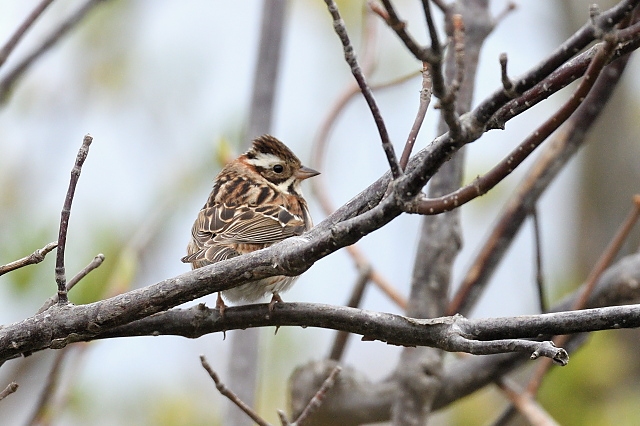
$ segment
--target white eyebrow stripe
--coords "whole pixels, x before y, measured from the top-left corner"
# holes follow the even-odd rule
[[[276,155],[263,153],[258,153],[255,158],[249,159],[248,162],[253,165],[257,167],[265,168],[266,169],[270,167],[275,164],[281,163],[284,161]]]

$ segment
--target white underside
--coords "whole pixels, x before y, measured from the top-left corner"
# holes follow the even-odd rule
[[[222,296],[227,300],[231,302],[254,302],[260,300],[266,296],[270,296],[275,293],[281,293],[286,291],[294,284],[298,277],[275,276],[252,282],[230,289],[221,292]]]

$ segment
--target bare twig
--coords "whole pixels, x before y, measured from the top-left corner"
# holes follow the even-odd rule
[[[537,209],[534,208],[531,214],[533,224],[534,238],[535,261],[536,271],[536,284],[538,291],[538,299],[540,312],[546,312],[546,302],[544,280],[542,253],[542,246],[540,226]]]
[[[0,50],[0,68],[3,65],[8,57],[22,38],[48,6],[54,1],[52,0],[42,0],[36,7],[27,17],[25,20]]]
[[[511,97],[515,97],[517,95],[513,91],[514,84],[508,76],[507,66],[508,64],[508,58],[506,53],[501,53],[499,58],[499,62],[501,67],[501,79],[503,87],[506,93]]]
[[[5,265],[0,265],[0,276],[14,270],[21,268],[28,265],[36,264],[42,262],[47,254],[57,247],[57,242],[51,242],[42,248],[37,250],[30,255],[18,260],[9,263]]]
[[[30,425],[35,425],[43,423],[45,417],[50,414],[49,409],[61,376],[62,364],[69,352],[69,348],[64,348],[56,353],[56,354],[44,387],[42,390],[34,411],[30,420],[25,424]]]
[[[515,2],[511,1],[510,1],[501,12],[496,15],[494,19],[498,24],[500,22],[504,19],[513,11],[517,8],[517,4]]]
[[[465,29],[464,22],[460,14],[453,14],[451,19],[453,24],[453,42],[456,71],[454,80],[451,82],[449,91],[451,96],[455,96],[455,95],[464,81],[465,69]]]
[[[412,127],[409,133],[400,161],[400,166],[404,172],[409,160],[412,150],[425,117],[430,103],[432,92],[432,82],[430,74],[429,66],[427,63],[423,63],[422,78],[422,88],[420,92],[420,98],[419,107]]]
[[[66,286],[67,292],[71,290],[78,282],[92,271],[101,265],[105,258],[103,254],[97,254],[94,258],[88,265],[75,275],[72,279],[67,282]],[[56,294],[48,299],[41,307],[37,312],[38,313],[44,312],[44,311],[52,306],[57,303],[58,299],[58,295]]]
[[[260,417],[251,407],[246,404],[231,390],[224,385],[215,371],[210,366],[204,355],[200,355],[201,364],[213,380],[219,392],[226,397],[245,413],[260,426],[270,426],[270,424]]]
[[[420,61],[434,64],[441,60],[430,49],[420,46],[406,30],[406,23],[400,19],[393,6],[389,0],[381,0],[386,10],[386,14],[379,12],[375,12],[384,19],[391,29],[394,30],[400,39],[414,56]]]
[[[378,129],[384,151],[388,161],[393,178],[398,179],[402,174],[396,155],[385,124],[372,92],[359,65],[348,35],[344,22],[340,15],[338,8],[334,0],[324,0],[333,19],[334,29],[341,41],[343,46],[345,59],[349,66],[368,105]]]
[[[74,27],[97,5],[105,2],[105,0],[87,0],[85,4],[78,9],[74,14],[69,17],[44,40],[40,46],[35,49],[32,53],[28,55],[12,69],[8,72],[0,82],[0,104],[7,101],[10,92],[16,82],[36,60],[40,57],[47,51],[68,32]]]
[[[17,382],[10,382],[5,388],[5,389],[0,392],[0,401],[2,400],[11,394],[16,392],[19,386]]]
[[[291,422],[289,422],[286,415],[283,410],[277,410],[278,415],[280,419],[281,423],[282,426],[292,426]]]
[[[72,279],[68,281],[66,287],[68,291],[72,289],[78,282],[95,269],[99,267],[103,262],[105,258],[104,254],[100,253],[95,256],[93,260],[73,277]]]
[[[431,13],[430,0],[422,0],[423,9],[428,30],[431,41],[431,50],[434,55],[438,56],[442,56],[442,49],[441,44],[439,40],[438,32],[436,27]]]
[[[61,215],[57,251],[55,273],[55,277],[58,287],[58,303],[67,305],[68,301],[66,282],[64,256],[66,244],[67,232],[70,213],[72,203],[76,187],[81,171],[82,166],[88,154],[89,147],[93,139],[90,135],[85,135],[83,142],[78,152],[75,164],[71,172],[71,176],[69,185]]]
[[[328,391],[334,386],[336,378],[342,369],[340,366],[336,366],[323,383],[314,396],[309,402],[298,417],[291,425],[302,426],[307,420],[317,409],[320,406]]]

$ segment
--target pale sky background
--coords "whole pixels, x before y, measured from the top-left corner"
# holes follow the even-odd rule
[[[183,181],[186,170],[214,162],[219,139],[235,140],[246,120],[255,63],[261,1],[138,1],[107,3],[42,58],[21,81],[8,103],[0,107],[0,201],[19,207],[25,216],[0,213],[0,238],[5,238],[10,228],[28,223],[45,232],[39,245],[25,249],[24,256],[56,238],[58,218],[68,184],[69,172],[85,132],[95,137],[76,192],[68,238],[67,271],[70,276],[103,250],[95,229],[110,229],[125,240],[146,224],[156,205],[169,205],[167,219],[161,223],[133,283],[141,287],[189,270],[181,261],[194,217],[206,198],[218,168]],[[136,420],[141,397],[148,408],[170,394],[179,402],[184,397],[214,418],[221,398],[199,364],[198,355],[203,353],[225,379],[228,343],[216,334],[193,340],[171,337],[124,339],[90,344],[80,363],[72,368],[85,399],[103,406],[82,418],[69,416],[63,424],[109,424],[115,410]],[[298,0],[289,3],[273,131],[308,164],[313,136],[330,107],[351,77],[323,1]],[[513,77],[532,67],[557,45],[556,34],[539,28],[554,28],[557,1],[522,1],[487,40],[480,64],[475,104],[500,86],[498,55],[506,51]],[[371,115],[360,97],[349,105],[332,133],[324,175],[336,205],[343,204],[386,171],[387,165]],[[485,317],[536,313],[531,225],[526,225],[513,245],[474,314]],[[573,249],[575,160],[541,200],[545,269],[549,284],[572,277],[568,253]],[[408,291],[420,218],[405,215],[359,243],[376,267],[406,295]],[[333,331],[290,329],[263,331],[264,369],[280,375],[269,378],[272,392],[281,392],[292,369],[298,364],[327,355]],[[285,301],[345,304],[357,274],[348,255],[342,251],[317,262],[284,297]],[[557,96],[507,124],[506,131],[492,131],[468,149],[468,179],[480,175],[524,138],[562,100]],[[462,208],[464,248],[457,262],[455,280],[457,284],[495,218],[496,202],[509,194],[531,161],[527,162],[491,194]],[[419,78],[375,95],[399,153],[415,116],[420,85]],[[352,339],[345,360],[376,381],[393,372],[399,348]],[[389,30],[379,25],[379,68],[369,81],[383,82],[420,68]],[[82,2],[59,0],[48,10],[0,72],[0,78],[61,19]],[[0,278],[0,322],[20,321],[40,306],[42,298],[24,300],[10,288],[8,275]],[[37,1],[0,0],[0,43],[4,41]],[[413,35],[425,40],[418,2],[397,1]],[[363,300],[366,309],[394,312],[399,310],[373,287],[369,287]],[[28,401],[47,375],[43,369],[11,399],[13,405]],[[430,110],[416,146],[421,149],[433,138],[437,112]],[[54,290],[52,254],[46,263],[31,268],[49,268],[40,284]],[[0,414],[22,422],[30,409],[16,411],[3,401]],[[307,185],[306,190],[316,224],[324,218]],[[346,20],[353,38],[359,40],[359,18]],[[284,408],[283,396],[273,396],[281,405],[262,409],[274,421],[276,408]],[[494,1],[493,11],[503,11],[506,1]],[[51,352],[34,354],[33,359],[52,359]],[[213,295],[203,300],[213,307]],[[0,264],[14,260],[0,257]]]

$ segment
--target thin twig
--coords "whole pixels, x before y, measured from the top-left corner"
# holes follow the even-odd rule
[[[334,0],[324,0],[333,19],[334,29],[341,41],[343,46],[345,59],[349,66],[368,105],[378,129],[382,144],[393,178],[398,179],[402,174],[398,161],[385,124],[372,92],[359,65],[348,35],[344,21],[341,17],[337,6]]]
[[[71,207],[76,187],[81,171],[82,166],[88,154],[89,147],[93,139],[90,135],[85,135],[83,142],[78,152],[75,164],[71,172],[71,176],[69,185],[61,215],[57,251],[55,273],[55,279],[58,286],[58,303],[63,304],[68,304],[64,258],[68,226]]]
[[[210,366],[204,355],[200,355],[201,364],[213,380],[219,392],[230,400],[244,412],[254,421],[261,426],[272,426],[263,419],[250,407],[246,404],[231,390],[224,385],[215,371]]]
[[[500,22],[504,19],[513,11],[517,8],[517,4],[515,2],[511,1],[510,1],[502,11],[496,15],[494,19],[496,23]]]
[[[285,413],[281,410],[277,410],[278,415],[280,419],[281,423],[282,426],[292,426],[292,425],[287,418]]]
[[[438,32],[436,27],[431,13],[430,0],[422,0],[423,10],[428,29],[429,34],[431,41],[431,50],[435,56],[442,56],[442,49],[441,44],[439,40]]]
[[[511,80],[508,76],[508,72],[507,68],[508,62],[508,57],[506,53],[501,53],[499,57],[499,61],[501,68],[501,80],[505,93],[511,97],[515,97],[516,95],[513,90],[514,86],[513,82]]]
[[[66,286],[67,291],[71,290],[78,282],[95,269],[99,267],[104,262],[105,258],[104,254],[100,253],[96,255],[92,261],[75,275],[71,280],[69,280]]]
[[[45,416],[49,414],[49,409],[61,376],[62,366],[63,361],[70,352],[69,347],[61,349],[57,352],[49,373],[44,387],[42,390],[34,411],[30,419],[26,424],[29,425],[35,425],[42,424]]]
[[[351,296],[346,306],[355,308],[359,306],[367,284],[371,277],[372,268],[369,264],[360,270],[358,278],[355,285],[353,287]],[[332,360],[339,361],[342,357],[350,334],[344,331],[338,331],[336,334],[333,345],[328,358]]]
[[[440,60],[432,63],[433,94],[440,100],[438,106],[442,111],[442,118],[448,127],[452,139],[455,140],[460,136],[462,131],[456,103],[457,97],[457,93],[463,81],[464,69],[464,52],[465,48],[464,43],[464,23],[460,14],[448,14],[447,16],[451,21],[453,45],[454,45],[455,71],[454,76],[447,88],[446,80],[443,71],[442,55],[440,51],[435,56]],[[435,48],[432,42],[432,50]],[[428,4],[428,0],[423,1]]]
[[[71,290],[78,282],[92,271],[101,265],[105,258],[103,254],[97,254],[94,258],[89,264],[75,275],[72,279],[67,282],[66,286],[67,292]],[[48,299],[41,307],[37,312],[38,313],[44,312],[46,310],[57,303],[58,299],[58,295],[56,294]]]
[[[406,30],[406,23],[400,19],[393,6],[389,0],[381,0],[386,10],[386,14],[381,13],[373,9],[377,14],[383,18],[389,27],[393,30],[408,49],[418,60],[432,64],[437,63],[439,59],[430,49],[420,46]]]
[[[542,246],[540,226],[537,209],[534,208],[531,215],[533,225],[534,237],[535,258],[536,272],[536,281],[538,292],[538,299],[540,312],[546,312],[546,302],[544,280],[542,253]]]
[[[0,400],[4,399],[5,398],[11,394],[16,392],[19,386],[17,382],[12,382],[10,383],[5,388],[5,389],[0,392]]]
[[[19,26],[15,32],[0,50],[0,67],[4,64],[6,60],[21,39],[44,11],[54,0],[43,0],[27,17],[23,23]]]
[[[302,426],[307,420],[320,406],[325,397],[327,392],[335,385],[336,378],[342,369],[340,366],[336,366],[331,372],[314,396],[309,402],[298,417],[293,423],[292,426]]]
[[[12,69],[8,72],[0,82],[0,104],[6,102],[10,92],[16,82],[36,60],[40,57],[47,51],[68,32],[74,27],[97,5],[105,2],[105,0],[87,0],[87,2],[77,10],[74,14],[69,17],[56,28],[43,42]]]
[[[51,242],[42,248],[37,250],[28,256],[15,261],[9,263],[5,265],[0,265],[0,276],[11,271],[30,265],[35,264],[42,262],[47,254],[57,247],[57,242]]]
[[[408,162],[416,140],[427,112],[430,103],[432,92],[432,82],[428,63],[423,63],[422,78],[422,88],[420,92],[420,98],[419,107],[412,127],[409,133],[400,161],[400,166],[404,172]]]

